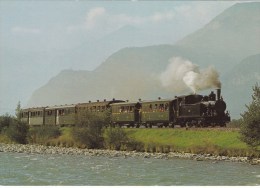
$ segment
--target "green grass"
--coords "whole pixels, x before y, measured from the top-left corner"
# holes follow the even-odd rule
[[[9,137],[3,134],[0,134],[0,143],[14,143],[14,141],[13,141],[9,138],[7,138]]]
[[[239,139],[240,135],[239,130],[231,129],[187,129],[189,130],[181,129],[140,129],[133,129],[124,129],[130,138],[135,141],[133,148],[139,151],[156,152],[179,152],[200,153],[204,153],[216,155],[237,156],[247,156],[260,157],[260,147],[255,150],[251,148],[244,143]],[[61,134],[59,137],[50,139],[46,141],[46,145],[69,147],[75,147],[84,148],[85,146],[80,143],[76,142],[71,135],[72,129],[71,127],[61,127]],[[7,143],[12,142],[5,136],[0,134],[0,142]]]
[[[74,139],[73,138],[71,134],[72,128],[73,127],[63,127],[59,130],[61,130],[61,136],[60,136],[57,138],[52,139],[48,141],[48,145],[56,146],[69,147],[73,147],[73,146],[77,147],[78,146]]]
[[[127,133],[131,138],[144,144],[144,150],[152,152],[163,152],[176,151],[180,152],[203,153],[207,153],[219,155],[240,156],[260,156],[260,152],[249,147],[246,144],[239,140],[240,135],[238,130],[210,129],[192,129],[188,130],[182,129],[126,129]]]

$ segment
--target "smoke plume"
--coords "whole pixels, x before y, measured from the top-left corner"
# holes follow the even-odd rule
[[[205,69],[200,70],[198,65],[194,64],[190,61],[184,59],[180,57],[174,57],[168,62],[170,62],[167,68],[164,72],[161,73],[160,78],[161,81],[163,86],[177,93],[182,92],[188,89],[189,88],[190,89],[195,93],[198,91],[211,88],[221,88],[221,84],[219,80],[219,75],[217,71],[211,66]]]

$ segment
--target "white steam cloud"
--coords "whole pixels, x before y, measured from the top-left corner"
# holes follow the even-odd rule
[[[180,57],[175,57],[171,59],[170,58],[169,64],[167,68],[164,72],[161,73],[160,78],[161,81],[163,86],[175,92],[181,92],[187,90],[188,88],[190,89],[195,93],[198,91],[206,89],[215,88],[221,88],[221,83],[219,80],[219,75],[215,68],[211,66],[205,69],[200,70],[198,65],[194,64],[190,61],[184,59]]]

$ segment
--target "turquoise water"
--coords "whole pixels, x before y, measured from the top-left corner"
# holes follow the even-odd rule
[[[68,155],[42,155],[18,153],[0,153],[0,185],[260,185],[260,166],[241,163],[227,162],[201,161],[178,159],[169,160],[159,159],[135,158],[129,157],[130,158],[117,157],[115,158],[101,157],[72,156]]]

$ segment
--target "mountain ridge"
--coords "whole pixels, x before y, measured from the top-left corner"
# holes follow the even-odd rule
[[[41,106],[55,104],[76,103],[91,100],[115,98],[134,100],[139,98],[146,99],[155,99],[159,96],[163,98],[173,97],[176,94],[166,90],[162,85],[159,79],[160,74],[167,66],[171,57],[182,57],[189,60],[203,68],[213,65],[219,70],[221,81],[224,82],[223,87],[223,95],[227,97],[227,101],[228,105],[234,106],[234,102],[231,97],[237,96],[236,90],[232,91],[235,86],[228,82],[232,79],[226,75],[236,74],[232,70],[237,66],[244,61],[249,61],[251,56],[260,52],[260,44],[258,31],[260,27],[260,20],[258,23],[258,17],[247,23],[249,28],[239,30],[239,24],[235,23],[228,28],[230,29],[223,28],[212,34],[209,27],[214,26],[214,22],[219,21],[227,15],[230,15],[230,19],[236,17],[238,9],[248,14],[238,15],[248,17],[256,14],[256,10],[260,9],[260,3],[253,3],[253,5],[247,5],[251,3],[242,3],[239,5],[235,5],[229,8],[215,18],[204,27],[181,40],[174,45],[166,44],[142,47],[126,47],[110,55],[101,65],[91,72],[83,71],[78,76],[76,71],[66,71],[71,76],[66,76],[64,71],[52,79],[48,83],[34,92],[27,106]],[[248,101],[248,99],[241,99],[241,102],[234,112],[232,107],[231,115],[238,117],[238,111],[242,103]],[[245,95],[250,96],[251,90],[246,87],[247,83],[244,83],[240,88],[246,90]],[[59,80],[55,84],[51,85],[56,79]],[[222,35],[225,39],[218,40]],[[232,17],[232,11],[236,13]],[[244,47],[239,47],[242,43]],[[258,12],[259,17],[260,19],[260,12]],[[248,60],[243,59],[250,58]]]

